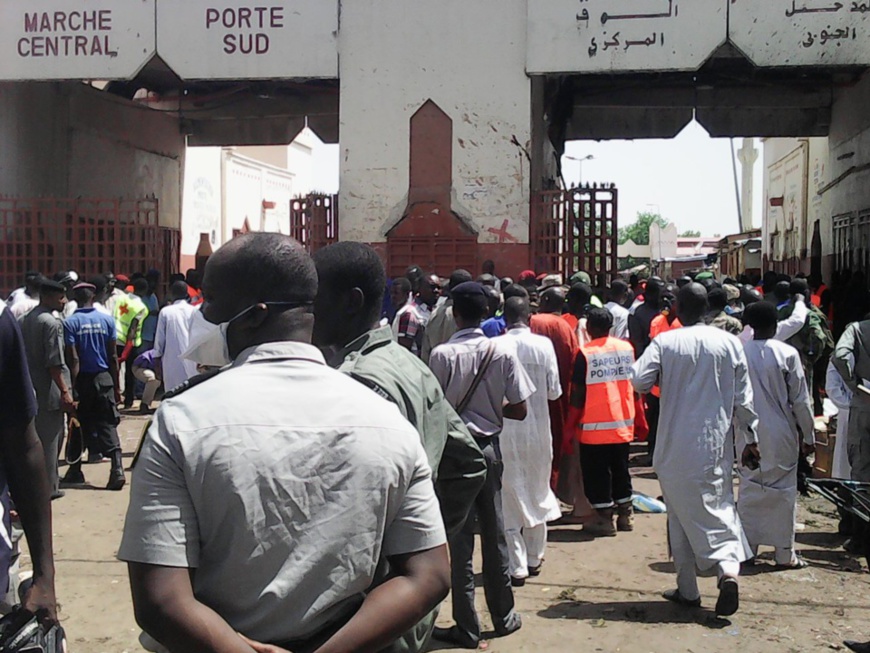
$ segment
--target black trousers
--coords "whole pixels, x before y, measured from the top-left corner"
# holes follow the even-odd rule
[[[133,373],[133,362],[139,354],[141,348],[133,347],[129,356],[124,364],[124,391],[123,396],[125,407],[129,408],[133,404],[135,397],[135,389],[137,381]],[[124,352],[125,346],[118,344],[117,351],[119,359]]]
[[[473,566],[475,519],[479,522],[482,548],[484,592],[492,621],[497,632],[511,629],[516,619],[514,609],[514,599],[508,567],[508,550],[504,530],[501,490],[503,465],[497,437],[476,440],[484,454],[487,468],[486,481],[476,497],[467,520],[461,530],[449,539],[451,559],[453,617],[462,634],[478,642],[481,635],[480,623],[474,606],[475,584]]]
[[[656,443],[659,418],[660,414],[660,398],[650,393],[646,397],[646,404],[647,408],[646,415],[649,430],[648,441],[648,450],[651,460],[654,455]]]
[[[630,443],[617,444],[593,445],[580,444],[581,469],[583,473],[585,494],[594,508],[603,509],[631,501],[632,495],[632,488],[629,464]]]
[[[109,371],[96,374],[80,373],[76,379],[75,389],[79,403],[77,413],[82,429],[85,445],[89,450],[98,452],[106,456],[121,448],[116,428],[120,421],[114,396],[114,382]]]

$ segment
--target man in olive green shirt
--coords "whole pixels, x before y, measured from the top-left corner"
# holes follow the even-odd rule
[[[458,532],[465,523],[473,500],[486,480],[486,465],[483,454],[459,417],[446,399],[436,378],[422,361],[393,341],[391,328],[378,326],[386,280],[383,264],[374,249],[360,243],[342,242],[320,250],[313,257],[317,268],[319,285],[315,308],[314,343],[327,351],[327,362],[397,405],[400,411],[418,430],[432,470],[442,515],[448,535]],[[437,614],[436,610],[389,650],[396,652],[414,652],[423,650],[431,635]]]

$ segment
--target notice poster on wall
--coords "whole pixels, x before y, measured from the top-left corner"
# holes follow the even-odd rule
[[[697,70],[727,38],[727,2],[715,0],[528,0],[528,46],[527,69],[529,73],[658,71]]]
[[[0,80],[53,80],[70,79],[93,80],[124,80],[133,78],[155,53],[154,0],[76,0],[72,2],[61,0],[1,0],[0,5]]]
[[[324,0],[274,0],[270,2],[255,0],[157,0],[158,51],[163,59],[181,78],[187,80],[242,79],[338,78],[337,36],[338,24],[338,2]]]
[[[757,66],[870,65],[870,2],[815,0],[767,0],[762,3],[757,0],[730,0],[730,39]]]

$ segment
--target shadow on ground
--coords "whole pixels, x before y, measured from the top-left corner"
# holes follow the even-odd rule
[[[675,605],[663,600],[656,601],[618,602],[594,603],[579,601],[563,601],[538,612],[538,616],[549,619],[572,619],[580,621],[589,621],[593,627],[605,627],[608,621],[654,624],[697,624],[710,629],[722,629],[731,625],[730,620],[717,618],[713,611],[701,608],[693,609]]]

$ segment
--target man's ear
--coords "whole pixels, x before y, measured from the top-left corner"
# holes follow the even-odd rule
[[[349,291],[347,307],[346,311],[350,315],[355,315],[359,313],[363,310],[365,302],[365,296],[363,292],[360,288],[356,287]]]
[[[252,329],[258,329],[265,321],[269,315],[269,307],[262,303],[260,303],[252,307],[248,313],[240,319],[244,322],[245,328]]]

